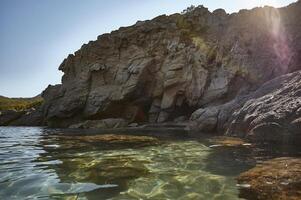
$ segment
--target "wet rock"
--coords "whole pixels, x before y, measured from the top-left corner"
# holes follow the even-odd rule
[[[112,119],[94,120],[89,120],[82,123],[72,125],[68,128],[77,128],[90,129],[105,128],[103,129],[116,128],[122,128],[127,127],[128,123],[126,120],[122,119],[116,119],[110,118]]]
[[[214,145],[223,146],[233,147],[242,146],[247,146],[252,145],[243,140],[239,138],[231,137],[222,136],[218,136],[216,137],[212,137],[214,138],[210,139],[210,142],[214,143],[213,147]]]
[[[248,185],[248,187],[241,187],[240,192],[240,197],[252,200],[264,200],[268,199],[273,200],[294,200],[301,199],[301,159],[297,158],[287,158],[279,158],[267,161],[246,172],[242,173],[237,180],[240,185]]]

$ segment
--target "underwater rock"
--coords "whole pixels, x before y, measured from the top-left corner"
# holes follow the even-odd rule
[[[301,199],[301,159],[297,158],[281,157],[283,158],[278,158],[267,161],[246,172],[242,173],[237,179],[239,185],[248,185],[248,187],[240,187],[240,197],[252,200],[297,200]]]
[[[104,149],[123,148],[127,148],[129,147],[134,148],[147,146],[156,145],[161,143],[157,138],[148,136],[138,136],[130,135],[110,134],[102,134],[98,135],[94,135],[78,136],[74,136],[71,138],[67,136],[56,136],[62,139],[68,139],[68,143],[71,144],[69,148],[72,148],[73,144],[75,148],[78,143],[84,143],[82,142],[90,143],[87,145],[96,145]]]

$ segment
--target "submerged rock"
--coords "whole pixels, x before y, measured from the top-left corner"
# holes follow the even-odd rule
[[[68,144],[70,145],[66,145],[64,146],[69,146],[69,148],[76,148],[78,143],[82,144],[84,142],[89,143],[86,145],[93,145],[93,144],[105,149],[121,148],[125,148],[129,147],[133,148],[160,144],[161,143],[157,138],[146,136],[123,135],[118,134],[104,134],[100,135],[96,135],[78,136],[73,136],[70,140],[70,136],[60,136],[57,138],[64,139],[68,139]]]
[[[239,185],[248,187],[240,187],[240,197],[252,200],[297,200],[301,199],[301,158],[289,158],[284,157],[267,161],[244,173],[243,173],[237,178]]]

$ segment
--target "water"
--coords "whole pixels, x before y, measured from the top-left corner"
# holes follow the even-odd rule
[[[208,139],[185,139],[185,137],[166,137],[162,138],[139,136],[124,136],[120,138],[109,135],[84,135],[68,133],[63,130],[54,130],[41,128],[7,127],[0,127],[0,199],[104,199],[121,200],[130,199],[186,199],[198,199],[233,200],[238,199],[238,189],[236,185],[235,177],[255,164],[249,158],[251,153],[248,148],[227,147],[210,148],[210,143]]]

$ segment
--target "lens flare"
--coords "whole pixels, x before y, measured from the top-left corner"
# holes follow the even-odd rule
[[[290,62],[292,55],[292,54],[289,43],[289,37],[285,28],[282,21],[281,13],[278,9],[274,8],[265,9],[265,11],[264,16],[266,20],[267,30],[269,30],[271,38],[270,38],[272,43],[271,45],[275,54],[276,54],[277,58],[277,60],[282,67],[281,71],[284,73],[288,71],[288,66]]]
[[[267,6],[265,5],[276,7],[278,7],[282,5],[278,2],[280,1],[274,0],[267,0],[261,1],[263,0],[257,2],[261,3],[260,4],[260,6]]]

